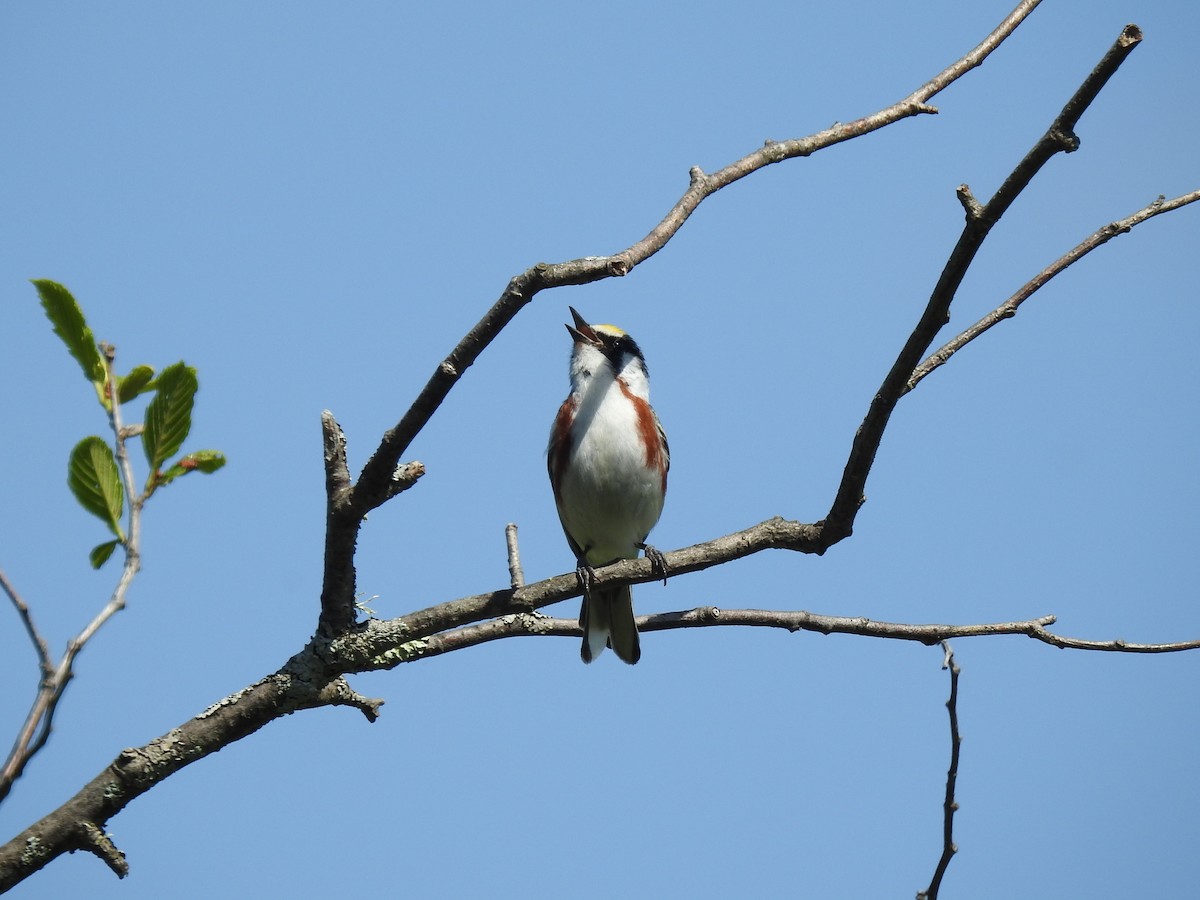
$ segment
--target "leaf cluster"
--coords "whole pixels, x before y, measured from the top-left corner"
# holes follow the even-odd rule
[[[93,568],[100,568],[120,545],[128,547],[128,538],[121,524],[125,517],[126,481],[130,487],[130,512],[140,507],[158,489],[193,471],[213,473],[225,465],[225,456],[217,450],[192,451],[168,463],[180,451],[191,430],[194,400],[198,387],[197,371],[180,360],[157,373],[150,365],[138,365],[122,376],[113,372],[115,352],[111,345],[97,343],[79,304],[65,286],[51,280],[39,279],[33,281],[53,329],[81,368],[113,425],[114,443],[94,435],[83,438],[71,451],[68,464],[68,486],[82,507],[105,523],[114,538],[93,548],[89,557]],[[141,494],[135,496],[125,445],[128,438],[139,434],[150,471]],[[151,394],[143,425],[120,426],[120,406],[146,394]],[[127,468],[128,477],[123,481],[117,459]]]

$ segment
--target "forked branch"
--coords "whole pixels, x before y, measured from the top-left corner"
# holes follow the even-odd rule
[[[829,546],[850,535],[856,515],[863,501],[866,481],[888,422],[900,398],[907,392],[910,378],[941,328],[948,322],[951,303],[981,245],[992,228],[1043,166],[1057,153],[1074,151],[1079,143],[1074,131],[1082,114],[1143,37],[1137,25],[1128,25],[1040,138],[986,204],[979,204],[965,184],[957,192],[966,212],[966,224],[918,322],[878,390],[856,435],[838,490],[825,522]]]
[[[1161,196],[1153,202],[1127,217],[1107,224],[1038,273],[1009,298],[973,325],[945,344],[921,363],[911,375],[903,392],[909,392],[926,377],[947,362],[957,352],[997,324],[1015,316],[1021,305],[1056,276],[1091,252],[1119,235],[1127,233],[1136,226],[1158,215],[1175,210],[1200,200],[1200,189],[1168,200]]]
[[[354,556],[357,532],[366,513],[413,484],[424,469],[417,463],[399,466],[400,458],[464,373],[508,322],[541,290],[623,275],[663,247],[706,196],[767,165],[813,152],[911,116],[934,112],[927,101],[988,56],[1039,3],[1026,0],[978,47],[903,100],[875,114],[796,141],[772,142],[710,176],[694,168],[687,192],[645,239],[616,255],[534,266],[512,279],[499,299],[440,365],[401,420],[386,433],[356,483],[350,483],[343,436],[330,415],[323,418],[328,506],[321,626],[314,640],[272,675],[219,703],[143,748],[125,751],[69,802],[0,848],[0,891],[17,883],[61,853],[84,848],[112,863],[117,853],[103,837],[105,824],[133,799],[185,766],[296,710],[333,704],[359,708],[369,719],[378,713],[379,701],[357,696],[340,677],[345,674],[388,667],[492,639],[534,633],[578,633],[577,623],[538,615],[538,608],[579,594],[575,576],[565,575],[524,586],[514,572],[508,588],[448,602],[385,622],[355,623]],[[849,534],[887,420],[945,319],[958,284],[990,228],[1045,161],[1058,152],[1073,149],[1073,128],[1086,106],[1140,38],[1131,25],[1034,148],[986,205],[962,191],[968,222],[921,317],[871,405],[851,449],[828,519],[810,525],[774,518],[752,528],[666,555],[672,575],[698,570],[775,547],[818,554]],[[642,618],[644,631],[734,624],[901,638],[929,643],[957,636],[1018,632],[1062,647],[1129,652],[1166,652],[1200,645],[1138,645],[1057,638],[1048,631],[1052,616],[1027,622],[964,626],[904,625],[757,610],[726,611],[705,608]],[[597,571],[596,584],[656,579],[648,560],[626,561]]]
[[[353,555],[357,533],[365,515],[395,495],[394,478],[400,459],[466,371],[519,311],[543,290],[571,285],[581,285],[625,274],[663,248],[703,200],[719,190],[767,166],[793,158],[808,156],[822,149],[867,134],[909,117],[938,112],[927,102],[981,63],[1012,34],[1039,4],[1041,0],[1024,0],[977,46],[900,101],[874,113],[803,138],[783,141],[767,140],[763,146],[710,175],[693,166],[687,190],[648,235],[625,250],[610,256],[585,257],[555,264],[540,263],[511,278],[502,295],[441,362],[399,422],[386,432],[352,488],[338,478],[336,495],[330,484],[320,630],[328,636],[347,632],[355,623]]]
[[[115,440],[115,456],[125,493],[129,497],[128,532],[122,543],[125,559],[121,575],[107,603],[79,634],[72,638],[58,663],[53,663],[46,643],[35,626],[31,612],[4,574],[0,571],[0,585],[18,609],[38,655],[40,674],[38,689],[29,712],[0,771],[0,802],[4,801],[30,761],[47,744],[59,702],[67,685],[74,676],[74,660],[104,624],[124,607],[126,594],[140,568],[141,514],[145,496],[139,494],[128,455],[127,444],[128,431],[124,426],[119,398],[111,386],[117,383],[112,371],[113,348],[102,344],[104,363],[108,370],[110,390],[110,424]]]
[[[466,370],[516,314],[542,290],[571,285],[580,285],[626,274],[664,247],[704,199],[721,189],[769,165],[789,159],[808,156],[820,150],[878,130],[906,118],[937,112],[927,102],[981,63],[1032,13],[1042,0],[1023,0],[978,46],[897,103],[854,121],[838,124],[808,137],[782,141],[769,140],[760,148],[709,175],[693,167],[688,188],[662,220],[645,237],[627,249],[610,256],[587,257],[556,264],[538,264],[511,279],[503,294],[442,362],[398,424],[387,432],[354,487],[354,506],[364,513],[386,499],[386,481],[402,456]]]

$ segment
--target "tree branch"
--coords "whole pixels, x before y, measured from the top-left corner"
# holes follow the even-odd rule
[[[358,520],[348,509],[348,498],[351,491],[351,480],[348,468],[345,435],[329,410],[324,410],[321,416],[326,492],[326,526],[320,616],[317,631],[327,634],[336,634],[349,628],[355,620],[354,602],[356,589],[356,575],[354,565]]]
[[[917,893],[917,900],[937,900],[942,880],[951,860],[957,851],[953,838],[953,819],[958,807],[955,797],[956,785],[962,740],[958,725],[957,703],[960,669],[954,661],[953,651],[948,641],[943,641],[944,656],[943,669],[950,669],[950,696],[946,703],[949,717],[951,744],[951,757],[946,779],[945,798],[943,804],[943,850],[930,884],[926,890]]]
[[[15,607],[24,625],[35,651],[43,678],[49,677],[54,672],[48,645],[36,626],[30,609],[3,570],[0,570],[0,587],[9,598]]]
[[[356,512],[350,499],[352,488],[347,462],[346,437],[330,411],[324,410],[321,417],[326,485],[326,537],[319,632],[328,636],[343,633],[353,627],[356,620],[356,577],[354,562],[357,535],[362,516]],[[385,500],[411,488],[425,473],[425,466],[417,460],[396,467],[384,488]]]
[[[951,356],[998,323],[1015,316],[1019,307],[1030,297],[1057,275],[1091,252],[1119,235],[1129,232],[1137,225],[1162,213],[1168,212],[1200,200],[1200,189],[1168,200],[1160,195],[1155,201],[1127,217],[1107,224],[1037,274],[1003,303],[924,360],[913,372],[904,388],[904,393],[909,392],[926,377],[949,360]]]
[[[926,308],[870,404],[868,411],[854,438],[841,482],[825,522],[828,546],[851,535],[854,519],[863,501],[865,485],[888,421],[920,360],[948,320],[951,303],[971,263],[990,230],[1047,161],[1059,152],[1071,152],[1080,144],[1073,130],[1092,100],[1142,38],[1137,25],[1128,25],[1040,138],[985,205],[980,206],[965,184],[957,191],[966,211],[966,225],[933,291]]]
[[[125,560],[122,572],[108,602],[80,633],[69,641],[63,656],[56,667],[52,665],[47,645],[37,633],[28,609],[4,578],[3,587],[21,612],[38,652],[41,675],[35,699],[0,773],[0,804],[4,801],[32,758],[44,747],[49,738],[58,704],[67,685],[73,677],[74,660],[100,628],[114,615],[125,607],[125,596],[140,567],[141,512],[147,495],[138,492],[127,450],[128,429],[124,427],[113,367],[115,348],[102,342],[100,349],[106,370],[109,395],[109,419],[115,442],[115,457],[125,493],[129,499],[128,534],[123,541]]]
[[[82,850],[94,853],[121,877],[128,872],[123,855],[106,839],[101,841],[106,823],[133,800],[184,767],[247,736],[277,718],[299,710],[328,705],[348,705],[361,709],[370,719],[382,702],[360,697],[329,672],[315,645],[311,644],[273,674],[229,697],[143,747],[126,749],[66,803],[0,847],[0,894],[64,853]]]
[[[626,274],[663,248],[706,197],[766,166],[806,155],[872,132],[909,117],[937,112],[927,102],[981,63],[1032,13],[1041,0],[1023,0],[979,45],[903,99],[872,114],[804,138],[782,141],[769,140],[761,147],[709,176],[697,167],[691,168],[689,187],[663,219],[643,239],[613,256],[587,257],[556,264],[540,263],[512,278],[498,300],[440,364],[402,419],[386,433],[353,488],[353,505],[361,515],[387,500],[386,481],[401,457],[467,369],[516,314],[542,290],[571,285],[580,285]]]
[[[506,545],[511,588],[515,591],[524,585],[524,575],[520,560],[518,537],[518,529],[516,523],[507,523],[505,530]]]
[[[363,625],[361,632],[329,641],[316,640],[271,676],[223,700],[190,721],[141,748],[127,750],[65,805],[0,848],[0,891],[20,881],[65,851],[93,849],[86,828],[101,828],[129,802],[185,766],[257,731],[272,720],[295,711],[327,705],[348,705],[359,709],[372,721],[383,701],[361,697],[346,684],[341,674],[389,668],[498,639],[532,635],[580,637],[577,620],[544,616],[520,606],[543,605],[580,593],[573,573],[545,580],[519,591],[520,603],[509,590],[455,602],[472,609],[487,600],[514,611],[441,633],[416,634],[418,626],[432,627],[417,615]],[[1060,637],[1047,630],[1056,620],[1050,615],[1026,621],[959,625],[888,623],[861,617],[826,616],[803,611],[725,610],[707,606],[691,610],[638,617],[640,632],[702,627],[747,626],[904,640],[930,645],[953,638],[1022,634],[1058,647],[1138,653],[1156,653],[1200,649],[1200,640],[1171,644],[1137,644],[1120,640],[1100,642]],[[597,569],[599,583],[616,582],[619,569],[645,565],[642,581],[657,579],[646,559]],[[668,555],[668,560],[686,559],[692,547]],[[455,606],[446,603],[427,612]]]
[[[1023,635],[1059,648],[1144,654],[1200,650],[1200,640],[1150,644],[1122,640],[1094,641],[1060,636],[1046,629],[1057,621],[1056,616],[1048,615],[1025,621],[972,624],[913,624],[888,622],[862,617],[829,616],[803,611],[752,609],[726,609],[706,605],[689,610],[638,616],[637,625],[640,633],[688,628],[721,627],[752,627],[846,635],[908,641],[931,645],[957,638]],[[578,639],[582,632],[576,619],[551,617],[535,612],[516,612],[422,637],[395,638],[390,646],[373,645],[379,652],[364,663],[360,652],[346,653],[346,662],[357,667],[364,664],[367,670],[384,669],[502,639],[532,636],[557,636]],[[378,623],[386,628],[390,623]]]
[[[281,715],[322,705],[352,705],[372,720],[382,702],[359,696],[340,677],[346,674],[389,667],[495,639],[523,634],[580,634],[576,621],[538,615],[537,608],[580,594],[574,574],[451,601],[385,622],[354,623],[354,556],[357,531],[365,514],[415,482],[424,470],[418,462],[399,467],[398,461],[462,375],[509,321],[541,290],[622,275],[663,247],[706,196],[767,165],[813,152],[911,116],[935,112],[926,101],[986,58],[1039,3],[1026,0],[978,47],[902,101],[875,114],[796,141],[772,142],[712,175],[693,168],[688,191],[648,236],[620,254],[535,266],[513,278],[495,304],[444,360],[399,422],[386,433],[354,485],[349,480],[344,437],[329,413],[322,417],[328,504],[321,626],[311,643],[272,675],[228,698],[144,747],[125,751],[70,801],[0,848],[0,891],[16,883],[64,852],[86,849],[113,865],[119,853],[104,836],[103,826],[131,801],[186,765],[247,736]],[[1139,38],[1131,25],[1040,141],[986,205],[979,205],[965,187],[960,193],[969,220],[926,309],[871,406],[856,437],[828,520],[809,525],[776,517],[745,530],[666,555],[671,576],[703,569],[770,548],[818,554],[849,534],[882,433],[919,360],[944,322],[955,290],[989,228],[1051,155],[1074,148],[1073,126],[1085,108]],[[1200,641],[1171,645],[1145,645],[1060,638],[1048,631],[1052,615],[1026,622],[973,625],[906,625],[807,613],[705,608],[640,618],[642,631],[733,625],[862,635],[934,643],[954,637],[1020,633],[1060,647],[1129,652],[1167,652],[1200,647]],[[658,579],[649,560],[628,560],[597,570],[596,585]]]
[[[767,141],[764,146],[709,176],[693,166],[688,189],[658,225],[642,240],[614,256],[581,258],[558,264],[538,264],[511,279],[498,300],[440,364],[398,423],[387,431],[353,487],[348,485],[339,473],[335,491],[327,473],[328,500],[324,574],[319,631],[328,636],[346,633],[354,626],[355,573],[353,559],[358,530],[366,514],[396,495],[395,481],[399,460],[465,372],[518,312],[542,290],[563,286],[584,284],[627,274],[637,265],[662,249],[706,197],[767,165],[803,156],[879,129],[907,117],[936,112],[927,101],[985,60],[1037,6],[1041,0],[1024,0],[979,45],[898,103],[847,124],[839,124],[809,137],[787,141]],[[329,416],[324,428],[336,427]]]

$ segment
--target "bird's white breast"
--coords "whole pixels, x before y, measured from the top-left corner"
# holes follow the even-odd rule
[[[637,410],[614,378],[601,376],[586,379],[580,390],[575,426],[572,430],[570,461],[560,487],[560,515],[566,530],[580,547],[585,549],[590,564],[600,565],[619,558],[633,558],[660,515],[663,503],[661,472],[647,467],[647,454],[641,440]]]

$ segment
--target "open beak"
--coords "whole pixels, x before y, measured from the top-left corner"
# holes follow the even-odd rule
[[[601,343],[600,338],[594,330],[573,307],[568,307],[574,320],[574,326],[569,324],[565,326],[575,341],[590,344],[598,347]]]

